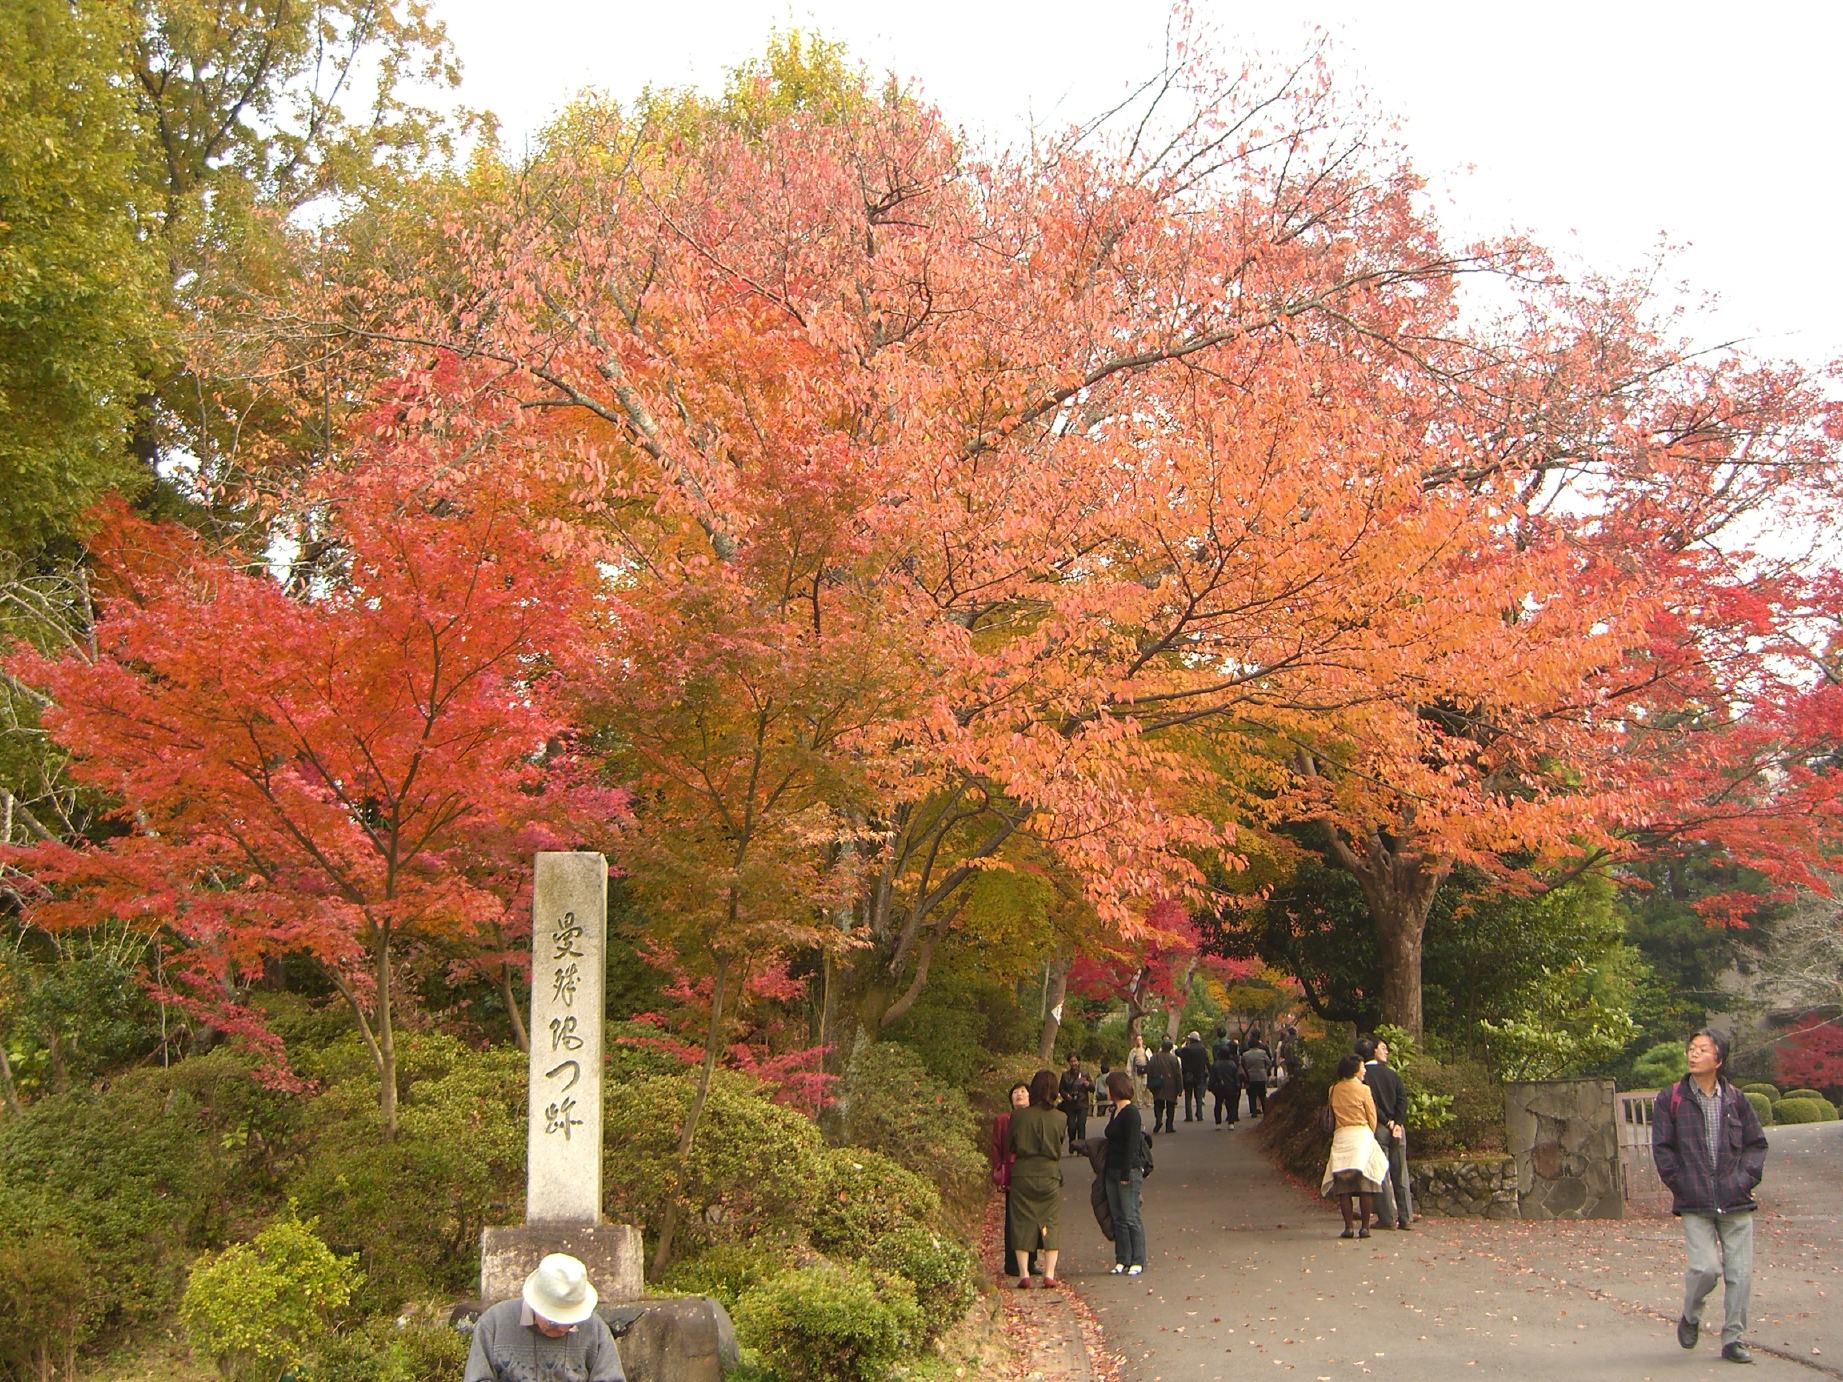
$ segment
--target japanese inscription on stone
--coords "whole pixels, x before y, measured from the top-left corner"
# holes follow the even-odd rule
[[[527,1222],[598,1224],[601,1198],[603,985],[606,917],[606,862],[600,854],[550,852],[537,854],[534,893]]]

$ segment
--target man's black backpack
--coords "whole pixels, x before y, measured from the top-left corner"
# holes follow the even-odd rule
[[[1142,1177],[1151,1175],[1154,1169],[1153,1150],[1154,1141],[1151,1134],[1142,1132],[1144,1140],[1144,1146],[1141,1165]]]

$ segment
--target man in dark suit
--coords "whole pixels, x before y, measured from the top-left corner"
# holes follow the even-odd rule
[[[1173,1048],[1174,1042],[1168,1037],[1161,1041],[1160,1050],[1151,1057],[1148,1066],[1147,1082],[1153,1098],[1154,1123],[1153,1132],[1174,1132],[1174,1112],[1177,1101],[1183,1090],[1183,1067]]]
[[[1177,1050],[1182,1070],[1185,1121],[1201,1121],[1204,1113],[1203,1095],[1209,1072],[1210,1058],[1199,1032],[1192,1030],[1183,1046]]]
[[[1406,1160],[1405,1123],[1406,1112],[1405,1091],[1401,1078],[1387,1065],[1388,1049],[1386,1041],[1367,1036],[1356,1042],[1355,1051],[1364,1061],[1364,1079],[1371,1092],[1377,1111],[1377,1138],[1388,1158],[1390,1174],[1376,1202],[1379,1228],[1407,1230],[1411,1227],[1412,1212]]]

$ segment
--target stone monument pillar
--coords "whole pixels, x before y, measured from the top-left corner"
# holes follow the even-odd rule
[[[583,1261],[601,1297],[606,1301],[635,1300],[642,1294],[641,1238],[634,1226],[606,1224],[601,1217],[602,1092],[607,865],[600,853],[538,853],[534,885],[526,1221],[523,1225],[486,1229],[481,1242],[481,1298],[488,1303],[513,1296],[546,1253],[567,1252]]]

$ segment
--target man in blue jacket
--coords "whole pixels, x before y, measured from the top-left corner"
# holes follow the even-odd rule
[[[1723,1359],[1735,1363],[1752,1363],[1754,1358],[1741,1341],[1745,1331],[1752,1276],[1754,1190],[1762,1178],[1768,1142],[1751,1104],[1724,1076],[1728,1041],[1705,1029],[1692,1035],[1686,1047],[1688,1075],[1676,1084],[1660,1091],[1653,1110],[1652,1138],[1654,1167],[1673,1196],[1673,1211],[1683,1220],[1688,1262],[1684,1305],[1677,1326],[1678,1343],[1688,1350],[1698,1342],[1702,1307],[1718,1279],[1724,1281]]]

